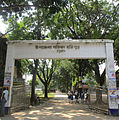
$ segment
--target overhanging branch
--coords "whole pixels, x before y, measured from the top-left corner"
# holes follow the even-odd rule
[[[11,10],[17,8],[23,8],[34,7],[47,8],[47,7],[39,5],[9,5],[11,6],[0,7],[0,10]]]

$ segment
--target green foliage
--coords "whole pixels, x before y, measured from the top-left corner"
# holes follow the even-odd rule
[[[72,86],[74,86],[78,83],[79,79],[78,80],[75,76],[75,79],[72,84]]]
[[[40,82],[38,78],[37,78],[35,83],[35,87],[36,86],[40,85]],[[32,84],[32,80],[29,80],[28,83],[31,87]]]
[[[114,47],[115,60],[116,60],[118,67],[119,65],[119,35],[118,38],[115,40]]]
[[[118,65],[119,64],[118,60],[119,56],[118,53],[119,42],[118,44],[119,30],[119,23],[118,25],[119,17],[119,7],[114,5],[113,3],[108,3],[107,1],[99,0],[92,0],[90,1],[86,0],[80,1],[82,0],[69,0],[71,1],[65,0],[31,0],[23,1],[19,0],[7,1],[3,0],[0,6],[5,7],[7,6],[10,7],[10,5],[14,6],[16,5],[15,9],[11,8],[10,9],[9,11],[5,10],[1,10],[0,14],[9,18],[9,30],[15,30],[9,34],[9,40],[19,40],[52,39],[82,39],[102,39],[106,38],[107,39],[111,39],[115,40],[115,57],[117,61]],[[95,60],[97,61],[91,60],[77,60],[65,61],[64,59],[64,63],[59,60],[59,71],[57,68],[54,77],[59,79],[63,81],[61,84],[59,80],[59,83],[57,83],[62,85],[60,86],[68,85],[71,86],[71,81],[72,75],[78,78],[78,76],[83,76],[87,74],[88,72],[93,70],[98,77],[102,77],[99,74],[99,67],[100,63],[103,63],[103,61]],[[27,70],[24,66],[25,62],[26,61],[22,62],[23,66],[23,71],[26,72]],[[43,72],[39,71],[42,79],[43,77]],[[46,68],[48,67],[45,67],[44,74],[46,75],[47,73]],[[30,6],[28,7],[25,6],[23,7],[17,5],[25,5],[23,4]],[[40,68],[44,67],[45,63],[44,61],[44,65],[40,64]],[[18,17],[23,19],[22,20],[18,22]],[[12,12],[10,16],[8,16],[8,12]],[[96,80],[99,84],[100,80],[100,79]],[[21,13],[25,11],[26,15]],[[29,69],[32,65],[34,64],[30,65],[29,64]],[[70,88],[67,88],[65,86],[65,90]],[[5,2],[6,4],[2,3]],[[48,74],[49,76],[49,71]]]
[[[13,12],[16,13],[16,17],[18,13],[19,16],[21,16],[22,12],[28,9],[28,5],[27,7],[28,3],[28,0],[1,0],[0,2],[0,6],[1,10],[0,11],[0,16],[1,14],[4,19],[4,20],[8,20],[7,19],[10,13],[10,16]],[[23,6],[27,5],[26,6],[26,7]]]
[[[61,9],[60,10],[61,5],[62,7],[66,6],[66,5],[68,1],[68,0],[63,1],[65,0],[1,0],[0,2],[0,6],[1,12],[0,10],[0,15],[2,15],[3,19],[6,20],[7,20],[9,15],[11,15],[9,16],[15,15],[16,18],[20,18],[20,17],[24,16],[24,13],[34,10],[38,9],[42,9],[43,8],[45,10],[49,9],[49,11],[52,15],[53,14],[60,11]]]
[[[61,39],[65,38],[70,39],[111,39],[115,40],[118,38],[119,34],[119,13],[119,9],[118,5],[114,5],[114,3],[110,3],[106,1],[100,0],[95,0],[90,1],[86,0],[82,1],[76,0],[71,0],[69,4],[64,8],[62,8],[62,11],[58,13],[57,13],[55,17],[52,17],[52,19],[54,27],[50,28],[49,28],[51,32],[48,36],[52,38],[50,39]],[[92,69],[95,72],[96,80],[100,85],[104,84],[104,77],[105,70],[100,76],[99,67],[100,63],[103,63],[104,61],[97,60],[93,60],[93,62],[89,61],[86,62],[88,68],[87,69],[86,73],[90,70]],[[80,66],[83,64],[85,66],[80,67],[80,69],[84,67],[86,71],[86,67],[84,62]],[[78,75],[78,74],[83,74],[83,72],[81,73],[81,69],[79,73],[77,71],[77,77]],[[76,63],[75,65],[74,63],[75,68],[77,67]],[[115,51],[119,50],[118,49],[118,46],[117,48]],[[116,58],[118,61],[118,56]],[[117,54],[117,52],[114,53]]]
[[[23,74],[28,73],[32,74],[30,73],[32,73],[32,68],[29,66],[34,63],[30,60],[28,60],[22,59],[21,62],[21,69]]]
[[[73,67],[72,72],[73,70],[73,75],[77,77],[78,79],[80,75],[81,77],[82,75],[82,77],[86,75],[88,72],[88,71],[92,71],[89,60],[76,59],[72,59],[70,60],[71,62]]]
[[[57,60],[59,61],[59,65],[58,65],[56,70],[53,76],[53,78],[56,83],[55,82],[57,89],[58,89],[62,91],[62,92],[66,92],[71,89],[72,81],[72,75],[73,77],[72,69],[73,67],[70,61],[66,60]]]
[[[116,39],[114,38],[118,35],[117,31],[118,29],[118,25],[117,23],[119,18],[118,7],[114,6],[114,4],[109,4],[108,2],[100,0],[90,1],[85,0],[83,1],[76,0],[72,0],[61,12],[56,14],[56,18],[53,18],[54,23],[53,24],[55,25],[54,29],[51,29],[53,35],[55,33],[52,31],[56,31],[57,37],[64,36],[64,38],[73,38],[77,39],[81,38],[86,39],[84,38],[92,39],[90,38],[97,39],[105,38]],[[51,37],[53,36],[51,35],[50,35]],[[55,34],[54,38],[56,36]],[[61,33],[60,31],[61,29]],[[115,30],[115,34],[114,32]]]
[[[15,29],[14,30],[14,31],[9,34],[9,40],[31,40],[38,39],[38,40],[42,39],[46,39],[47,37],[47,25],[50,26],[47,23],[48,19],[50,19],[50,16],[54,14],[54,13],[59,11],[60,9],[55,7],[62,1],[57,2],[59,1],[55,0],[53,1],[49,1],[44,9],[43,5],[41,9],[39,6],[43,1],[41,0],[42,1],[37,1],[33,2],[33,6],[36,8],[32,11],[27,11],[26,13],[28,14],[23,17],[22,16],[22,21],[18,22],[18,20],[16,14],[9,17],[9,30]],[[52,75],[54,70],[54,64],[51,65],[51,70],[50,68],[47,63],[48,63],[48,60],[41,60],[42,61],[39,67],[40,70],[36,70],[39,72],[39,78],[44,85],[46,89],[49,85],[52,79]],[[34,70],[33,64],[30,64],[28,67],[29,70],[32,74]],[[28,69],[24,69],[25,72]],[[26,62],[23,62],[23,66],[24,64]],[[47,93],[47,90],[46,91]]]
[[[97,84],[97,82],[96,82],[94,73],[89,72],[86,76],[87,82],[86,80],[86,84],[88,84],[90,86],[96,86]]]
[[[24,17],[24,18],[22,21],[18,22],[17,23],[17,19],[11,18],[9,20],[9,26],[8,30],[11,29],[13,29],[13,33],[12,31],[9,35],[9,40],[29,40],[36,39],[36,34],[32,31],[35,29],[31,27],[33,27],[33,24],[35,28],[35,26],[33,22],[31,21],[35,19],[31,17],[30,18],[26,17]]]
[[[40,81],[41,81],[45,88],[45,97],[48,97],[48,90],[51,85],[52,81],[52,77],[57,65],[57,62],[55,60],[49,59],[40,59],[40,62],[38,67],[37,74],[38,76]]]

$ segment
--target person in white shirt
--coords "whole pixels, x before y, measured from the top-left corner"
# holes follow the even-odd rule
[[[1,116],[0,114],[1,117],[5,115],[5,105],[8,99],[8,88],[4,88],[3,91],[3,93],[1,99]]]

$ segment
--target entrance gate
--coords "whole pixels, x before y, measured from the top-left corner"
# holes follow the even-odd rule
[[[5,71],[4,84],[4,86],[8,86],[10,87],[9,94],[9,98],[7,106],[10,107],[11,105],[11,99],[13,82],[14,64],[15,59],[31,59],[29,58],[36,59],[105,59],[106,61],[106,82],[108,89],[108,94],[109,108],[110,114],[117,114],[118,110],[117,98],[116,91],[116,84],[115,73],[114,64],[113,45],[113,40],[94,39],[95,40],[85,39],[79,40],[36,40],[12,41],[8,42],[7,54]]]

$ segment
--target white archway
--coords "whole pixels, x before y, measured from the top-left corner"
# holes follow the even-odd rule
[[[113,40],[97,39],[82,39],[78,40],[36,40],[12,41],[8,42],[7,54],[5,71],[4,86],[10,86],[10,92],[8,104],[8,107],[10,107],[11,103],[11,98],[13,82],[14,64],[15,59],[31,58],[36,59],[46,58],[49,59],[64,59],[62,58],[69,59],[75,58],[78,59],[105,59],[106,61],[106,79],[108,90],[109,110],[112,111],[116,112],[118,111],[118,107],[117,100],[111,99],[117,96],[115,92],[115,95],[110,94],[113,93],[110,91],[114,91],[116,92],[116,84],[115,73],[114,64],[113,45]],[[7,81],[9,80],[10,82]]]

